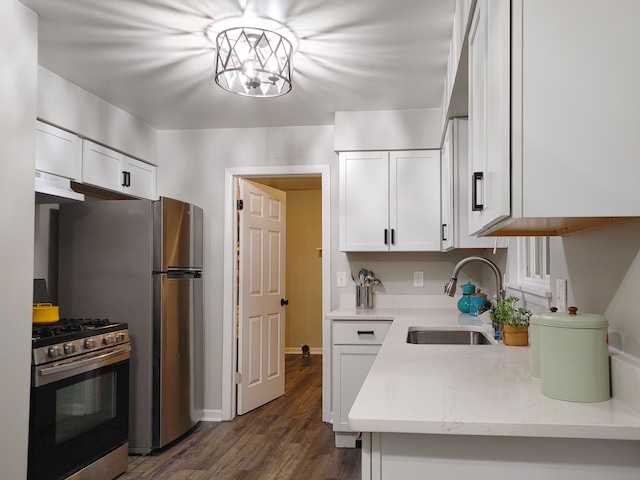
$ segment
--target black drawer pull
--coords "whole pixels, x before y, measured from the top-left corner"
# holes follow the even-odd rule
[[[374,330],[363,331],[359,330],[357,332],[358,335],[374,335]]]

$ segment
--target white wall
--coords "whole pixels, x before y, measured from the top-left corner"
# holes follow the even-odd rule
[[[567,279],[567,306],[576,306],[579,312],[604,314],[609,323],[609,341],[611,346],[640,360],[640,303],[637,291],[640,286],[640,220],[635,219],[628,222],[608,227],[560,237],[550,237],[551,289],[553,296],[552,304],[555,305],[555,279]],[[511,248],[507,259],[508,271],[513,280],[516,276],[515,262],[516,264],[515,248]],[[536,313],[547,309],[534,305],[526,305]]]
[[[0,4],[0,134],[0,161],[2,168],[0,179],[0,217],[2,224],[0,239],[0,304],[2,308],[2,324],[3,338],[0,362],[1,407],[0,412],[0,477],[8,479],[26,479],[27,460],[30,371],[30,353],[33,251],[36,89],[37,69],[37,16],[16,0],[3,0]]]
[[[609,322],[610,341],[611,345],[640,359],[640,300],[637,291],[640,287],[640,219],[609,227],[567,236],[556,240],[551,256],[552,289],[556,278],[568,279],[568,305],[576,305],[579,312],[604,314]]]
[[[371,111],[335,112],[335,128],[334,151],[392,150],[439,149],[441,145],[442,121],[440,109],[413,109],[415,110]]]
[[[205,343],[207,352],[205,359],[205,410],[217,410],[221,408],[222,358],[223,272],[224,173],[226,168],[261,166],[329,165],[331,169],[332,257],[331,279],[337,271],[356,272],[364,266],[375,271],[386,285],[376,294],[429,294],[442,295],[444,285],[459,260],[478,251],[413,254],[346,254],[338,252],[338,157],[333,150],[333,126],[312,127],[292,127],[180,131],[160,131],[159,136],[160,163],[158,173],[158,191],[160,195],[178,198],[199,205],[204,209],[205,223]],[[491,295],[495,290],[495,281],[490,270],[475,265],[471,265],[462,272],[461,281],[472,280]],[[332,280],[331,304],[333,309],[339,305],[340,294],[353,293],[353,286],[349,279],[348,288],[337,288]],[[413,287],[413,270],[425,271],[425,287]],[[506,262],[503,250],[493,259],[502,266]]]
[[[337,198],[337,156],[333,151],[333,126],[295,127],[174,131],[161,131],[159,135],[160,164],[158,171],[158,195],[173,197],[199,205],[204,209],[205,263],[203,272],[205,296],[205,410],[213,411],[221,409],[222,361],[224,232],[225,196],[225,168],[265,166],[330,165],[332,170],[332,198]],[[337,205],[332,215],[337,225]],[[332,242],[333,248],[337,248],[337,236]]]

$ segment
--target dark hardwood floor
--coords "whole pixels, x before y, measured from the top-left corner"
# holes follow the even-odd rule
[[[317,479],[356,480],[361,478],[361,449],[335,449],[332,426],[322,421],[321,401],[322,391],[321,355],[312,355],[308,358],[298,355],[286,355],[286,370],[285,395],[258,409],[236,418],[230,422],[202,422],[189,434],[175,443],[148,456],[132,456],[129,460],[129,469],[118,480],[150,479],[159,480],[249,479],[264,480],[312,480]]]

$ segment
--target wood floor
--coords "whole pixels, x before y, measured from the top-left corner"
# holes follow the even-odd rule
[[[306,480],[323,479],[358,480],[361,476],[361,449],[335,449],[331,425],[322,421],[321,399],[322,391],[321,355],[312,355],[308,358],[298,355],[286,355],[286,380],[285,395],[256,410],[227,422],[202,422],[188,435],[176,443],[148,456],[130,456],[129,469],[118,480],[150,479],[159,480],[229,480],[233,479],[272,480]]]

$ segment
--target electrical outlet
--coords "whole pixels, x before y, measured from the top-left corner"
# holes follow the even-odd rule
[[[567,312],[567,279],[556,279],[556,300],[555,305],[559,312]]]
[[[346,272],[337,272],[337,287],[346,287]]]
[[[414,287],[423,287],[424,285],[424,272],[422,271],[414,271],[414,282],[413,280]]]

